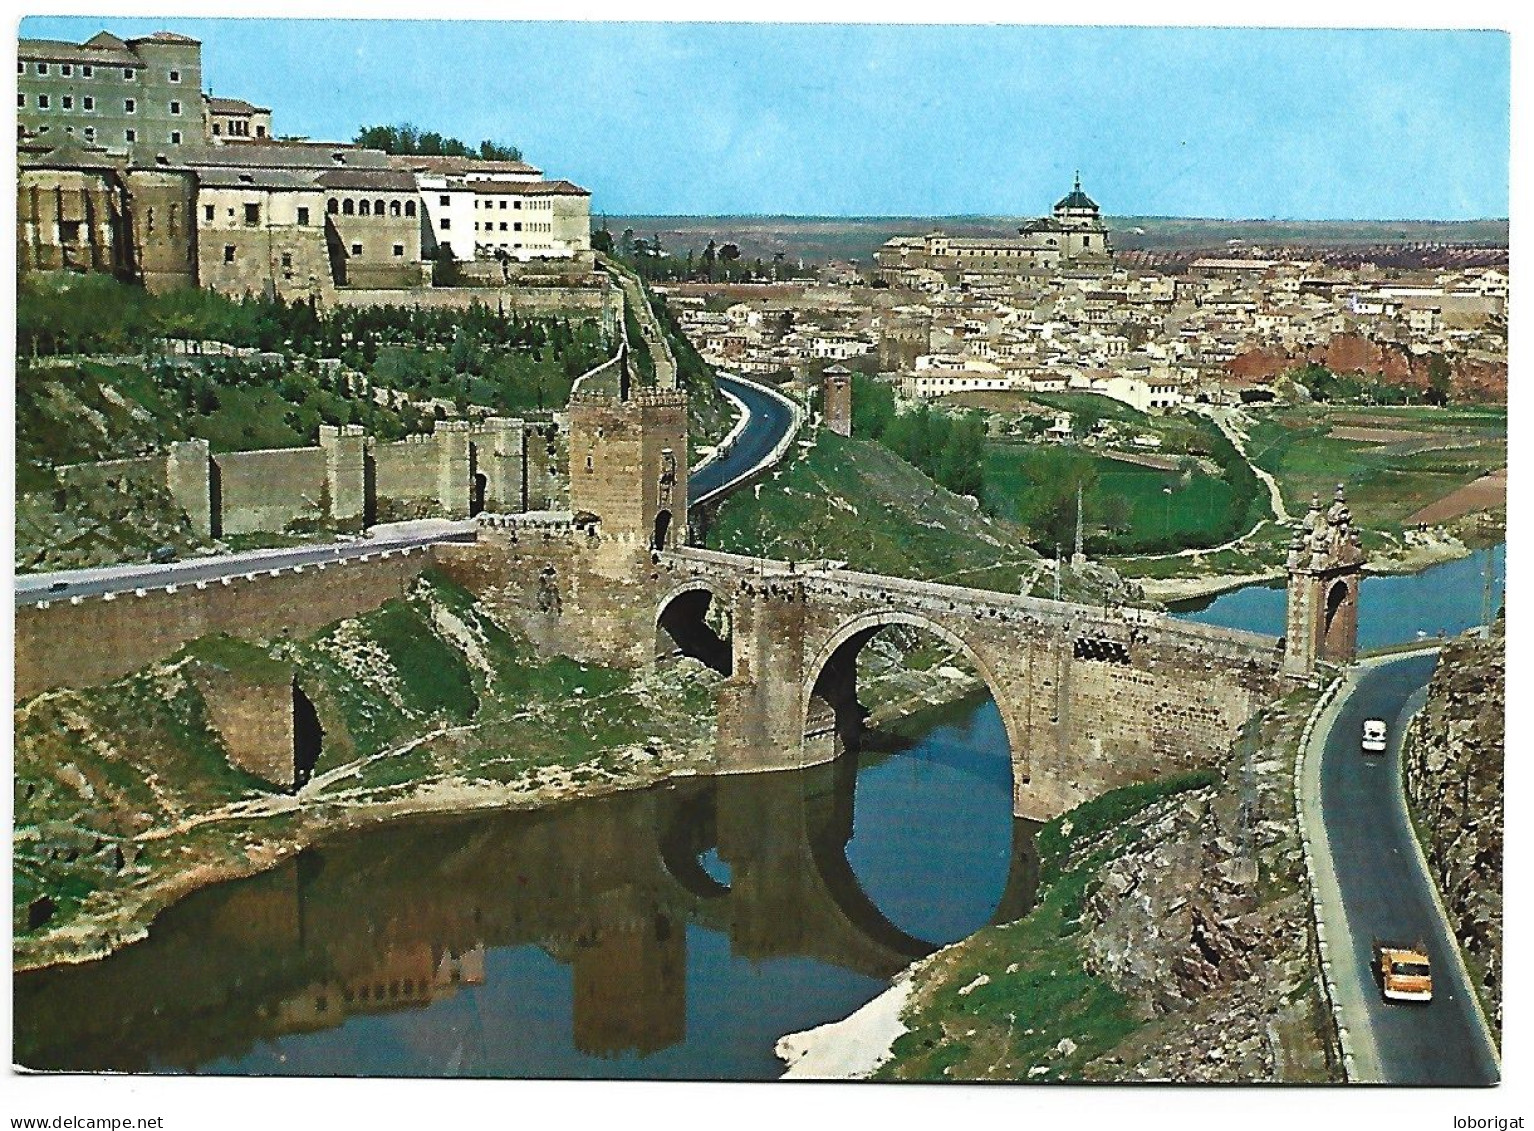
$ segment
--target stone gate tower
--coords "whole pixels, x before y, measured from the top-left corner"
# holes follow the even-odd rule
[[[626,388],[618,394],[578,393],[571,396],[569,410],[570,504],[578,522],[586,515],[599,519],[603,540],[631,541],[653,549],[675,548],[686,543],[688,495],[688,423],[686,395],[680,391]]]
[[[1305,677],[1313,673],[1318,662],[1348,663],[1356,657],[1359,589],[1365,559],[1342,486],[1338,485],[1332,506],[1323,512],[1317,496],[1292,541],[1287,561],[1288,581],[1284,672],[1289,675]]]

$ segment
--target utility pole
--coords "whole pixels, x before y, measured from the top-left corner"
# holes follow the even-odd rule
[[[1078,481],[1076,496],[1076,520],[1074,546],[1072,561],[1073,568],[1081,568],[1085,563],[1083,544],[1083,484]]]

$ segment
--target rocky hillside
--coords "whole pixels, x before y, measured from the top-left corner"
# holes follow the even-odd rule
[[[1035,909],[1015,923],[985,929],[920,964],[903,1020],[906,1028],[880,1078],[1222,1082],[1320,1082],[1335,1078],[1328,1017],[1317,987],[1299,843],[1292,805],[1292,757],[1314,695],[1303,691],[1254,721],[1221,768],[1109,792],[1044,825],[1039,832],[1040,879]]]
[[[1463,636],[1445,648],[1429,687],[1426,704],[1414,723],[1403,760],[1406,788],[1414,818],[1433,873],[1494,1030],[1501,1041],[1502,1000],[1505,656],[1505,622],[1499,620],[1489,640]]]
[[[1359,334],[1333,336],[1327,343],[1304,350],[1257,349],[1241,354],[1227,363],[1227,370],[1237,376],[1268,382],[1308,363],[1320,364],[1338,374],[1376,375],[1385,383],[1425,393],[1430,383],[1428,357],[1413,354],[1399,344],[1374,340]],[[1508,370],[1506,361],[1466,357],[1451,362],[1449,395],[1457,403],[1506,403],[1508,394]]]

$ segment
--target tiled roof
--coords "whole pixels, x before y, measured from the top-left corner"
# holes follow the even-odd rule
[[[493,173],[517,173],[527,175],[541,175],[542,170],[520,161],[499,161],[465,157],[418,155],[395,155],[391,159],[394,164],[411,170],[449,175],[461,175],[480,172]]]
[[[498,181],[477,180],[466,183],[464,187],[478,194],[495,195],[556,195],[589,196],[589,191],[566,180],[540,181]]]
[[[217,114],[230,115],[246,115],[258,113],[271,113],[270,108],[260,107],[240,99],[205,96],[205,102],[210,112]]]
[[[318,179],[313,172],[302,170],[260,168],[256,169],[222,168],[204,168],[195,169],[199,186],[214,188],[258,188],[296,191],[303,190],[321,191]]]
[[[143,62],[118,40],[116,46],[108,45],[94,46],[90,43],[83,45],[64,41],[40,39],[21,39],[18,44],[18,57],[22,60],[67,62],[119,66],[143,67]]]
[[[359,189],[413,193],[417,190],[414,176],[407,171],[393,168],[331,168],[320,172],[316,179],[317,183],[328,189]]]

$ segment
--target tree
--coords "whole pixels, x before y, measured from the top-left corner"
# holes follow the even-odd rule
[[[476,157],[489,160],[521,161],[522,153],[516,146],[487,140],[481,141],[475,150],[461,140],[435,131],[422,131],[409,122],[398,125],[379,125],[359,127],[354,140],[357,145],[397,155],[410,155]]]
[[[604,217],[601,228],[592,234],[591,241],[593,250],[608,255],[613,255],[615,248],[615,242],[605,217]]]
[[[1450,399],[1452,370],[1449,364],[1442,354],[1435,353],[1431,356],[1428,366],[1429,387],[1425,398],[1429,403],[1437,405],[1446,405]]]

